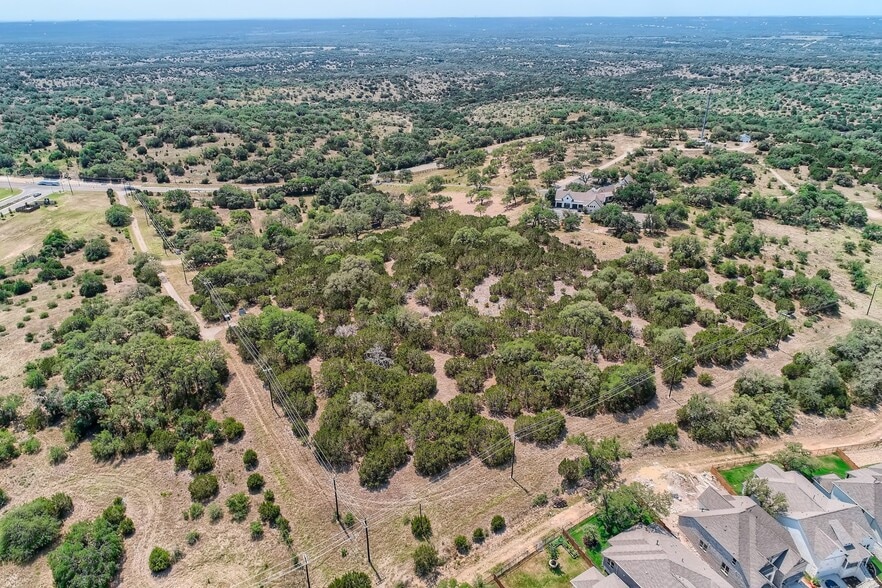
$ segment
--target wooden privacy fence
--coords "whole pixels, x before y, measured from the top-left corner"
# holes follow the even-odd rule
[[[710,470],[711,473],[716,480],[729,494],[734,495],[738,494],[728,481],[723,477],[719,470],[717,466],[712,466]]]
[[[594,567],[594,563],[587,555],[582,548],[572,537],[567,530],[561,528],[561,532],[563,536],[567,541],[576,551],[583,560],[588,563],[589,567]]]
[[[543,550],[547,544],[554,540],[557,536],[555,535],[549,538],[547,537],[535,543],[532,548],[525,551],[494,567],[491,571],[491,578],[500,588],[504,588],[501,580],[504,575],[515,569],[530,557]]]
[[[857,465],[838,447],[834,452],[835,455],[841,459],[852,469],[859,469]]]

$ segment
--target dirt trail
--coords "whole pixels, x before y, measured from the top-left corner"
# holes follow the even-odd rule
[[[140,252],[147,252],[148,248],[141,232],[137,216],[137,214],[132,215],[131,233],[137,248]],[[126,194],[124,192],[120,192],[118,196],[120,203],[124,206],[129,206]]]
[[[158,276],[160,280],[163,291],[179,305],[184,310],[192,314],[200,328],[200,332],[203,339],[208,340],[213,339],[219,331],[223,329],[223,326],[210,326],[205,324],[198,315],[196,311],[182,295],[177,290],[165,272],[160,272]],[[142,232],[136,215],[133,215],[132,225],[130,227],[130,232],[137,249],[143,253],[148,252],[148,248]],[[173,267],[178,265],[179,261],[173,260],[163,260],[160,264],[164,267]],[[121,204],[128,206],[128,202],[124,193],[120,193],[119,197]]]
[[[200,326],[203,339],[219,339],[227,354],[232,380],[227,392],[227,401],[240,408],[245,402],[251,410],[245,413],[236,411],[236,416],[246,424],[246,430],[251,430],[255,424],[261,434],[255,435],[260,441],[259,453],[261,460],[270,464],[281,487],[280,493],[287,492],[293,497],[304,488],[298,488],[296,493],[292,487],[298,481],[305,483],[310,493],[327,498],[328,485],[321,467],[308,455],[301,459],[291,459],[284,449],[297,446],[286,417],[270,418],[275,414],[269,398],[269,393],[253,372],[253,368],[243,362],[236,347],[218,337],[225,332],[223,324],[210,327],[204,324],[196,311],[178,292],[163,271],[159,275],[164,291],[185,310],[192,314]],[[134,240],[141,251],[146,253],[147,247],[137,219],[133,218],[131,229]],[[303,526],[303,513],[297,518],[306,531],[303,536],[309,537],[315,526]],[[127,206],[125,196],[120,194],[120,202]],[[295,451],[308,451],[303,448]],[[278,414],[283,414],[279,407]]]
[[[299,446],[291,431],[290,423],[280,408],[275,412],[270,400],[269,393],[254,373],[253,368],[242,361],[235,346],[224,340],[225,325],[206,325],[196,311],[175,288],[163,271],[159,275],[164,292],[177,302],[179,306],[191,314],[200,326],[201,337],[205,340],[219,340],[226,351],[231,378],[222,407],[242,422],[252,438],[254,448],[258,453],[262,470],[271,473],[268,477],[279,502],[292,524],[292,534],[298,543],[297,548],[305,549],[339,532],[339,527],[331,521],[334,507],[329,491],[330,483],[326,473],[305,448]],[[270,573],[261,574],[254,567],[258,562],[243,561],[241,567],[229,569],[224,573],[230,580],[251,582]],[[147,546],[139,544],[133,551],[132,564],[138,569],[146,568]],[[137,219],[133,219],[131,231],[136,246],[144,253],[148,250]],[[344,495],[340,500],[342,508],[359,512]],[[149,539],[154,541],[155,525],[147,525]],[[312,507],[304,508],[303,496],[312,497]],[[119,198],[125,205],[125,196]],[[341,487],[341,496],[347,492]],[[132,567],[127,560],[127,569]]]
[[[676,412],[688,397],[699,390],[690,384],[689,388],[675,391],[672,398],[661,392],[655,402],[645,410],[636,411],[623,420],[612,415],[599,415],[590,419],[568,419],[567,434],[587,433],[594,438],[617,435],[628,445],[634,444],[633,457],[623,462],[623,478],[629,481],[642,477],[647,467],[702,475],[712,466],[757,455],[768,455],[780,449],[788,442],[800,442],[808,449],[816,451],[855,448],[860,450],[882,444],[882,415],[874,411],[855,408],[847,421],[824,419],[801,414],[792,433],[776,438],[760,438],[753,447],[738,448],[731,446],[715,448],[697,444],[681,433],[681,447],[676,450],[641,449],[638,437],[653,423],[676,421]],[[479,575],[485,576],[495,566],[531,552],[536,542],[546,535],[562,528],[569,528],[593,513],[593,505],[583,501],[531,526],[513,527],[510,532],[495,539],[491,550],[484,549],[463,561],[455,559],[448,565],[448,575],[469,582]],[[768,352],[763,358],[752,358],[750,365],[774,374],[792,360],[792,355],[801,349],[826,347],[850,330],[850,319],[861,318],[861,311],[843,305],[843,320],[828,322],[820,332],[802,330],[788,341],[782,343],[779,350]],[[714,373],[717,384],[706,392],[719,399],[728,397],[741,370],[720,370],[715,368]],[[563,455],[556,449],[537,458],[524,456],[520,471],[536,474],[536,470],[548,470],[551,464],[556,464]],[[474,481],[471,477],[462,481],[461,486],[471,485]],[[658,383],[659,391],[666,389]]]
[[[228,389],[226,401],[237,407],[236,415],[245,425],[247,430],[254,431],[259,446],[258,453],[261,462],[270,466],[281,489],[278,493],[293,492],[293,486],[300,480],[303,484],[296,491],[303,491],[304,484],[311,495],[324,498],[329,513],[333,512],[333,505],[327,497],[328,483],[322,470],[305,448],[297,446],[290,425],[281,408],[277,408],[279,417],[271,405],[269,393],[257,379],[253,372],[253,368],[242,361],[236,348],[232,344],[221,342],[228,355],[228,363],[233,380]],[[303,458],[291,459],[291,453],[301,453]],[[299,519],[306,513],[300,512]]]
[[[432,162],[423,164],[411,167],[400,171],[409,171],[413,174],[417,174],[426,172],[435,171],[441,169],[441,167],[438,162]],[[376,173],[372,175],[372,183],[379,183],[380,174]]]
[[[166,294],[170,297],[183,309],[189,312],[195,312],[194,308],[186,301],[181,296],[169,280],[167,275],[164,272],[159,274],[159,277]],[[200,324],[201,328],[205,328]]]
[[[795,194],[797,191],[795,187],[786,180],[783,177],[776,169],[772,168],[768,168],[771,174],[775,177],[777,181],[781,183],[786,189]]]
[[[273,486],[290,516],[299,548],[308,552],[339,531],[327,515],[333,512],[333,497],[328,495],[328,482],[324,471],[307,449],[300,447],[292,436],[288,419],[274,414],[268,393],[250,365],[244,363],[233,345],[221,342],[228,354],[232,379],[222,406],[243,423],[253,437],[254,447],[271,474]],[[574,525],[592,513],[593,505],[580,501],[570,507],[545,518],[533,517],[522,526],[515,526],[507,533],[491,539],[491,549],[484,549],[467,558],[452,558],[446,569],[447,574],[467,581],[514,557],[531,551],[536,542],[548,533]],[[763,439],[752,450],[761,453],[772,453],[788,441],[798,441],[813,450],[868,446],[882,438],[882,419],[868,411],[856,412],[847,424],[816,421],[803,415],[794,433],[777,439]],[[635,451],[635,457],[624,463],[625,477],[633,477],[645,467],[656,466],[674,470],[704,472],[711,466],[745,455],[732,448],[712,449],[686,441],[680,450],[667,452]],[[656,405],[629,417],[626,423],[607,416],[573,422],[572,433],[588,426],[592,436],[619,435],[635,436],[653,422],[672,421],[680,402],[697,390],[680,390],[670,399],[660,397]],[[758,361],[766,371],[775,371],[790,360],[792,354],[808,345],[817,347],[847,332],[850,326],[847,320],[827,324],[821,333],[804,332]],[[348,508],[357,513],[357,506],[389,504],[408,494],[401,489],[406,472],[397,473],[389,498],[363,493],[352,473],[340,477],[342,510]],[[461,505],[471,500],[486,501],[488,492],[499,481],[479,480],[488,473],[481,470],[465,478],[457,487],[440,493],[445,496],[426,508],[435,508],[446,502]],[[524,460],[524,465],[537,468],[527,475],[554,477],[555,473],[545,474],[542,470],[554,469],[559,454],[555,452],[542,455],[541,461]],[[163,289],[202,324],[194,310],[162,273]],[[722,395],[738,376],[736,371],[725,374],[729,381],[719,384],[711,391],[714,396]],[[135,219],[131,228],[134,242],[142,252],[148,248]],[[222,339],[224,325],[210,328],[202,326],[205,339]],[[605,170],[628,157],[630,146],[625,152],[597,168]],[[796,191],[774,170],[769,170],[786,188]],[[842,311],[845,316],[857,313],[846,307]],[[401,562],[389,560],[389,564],[397,568]],[[248,562],[238,569],[247,573]],[[391,535],[396,533],[391,529],[382,529]],[[381,547],[385,537],[378,536]]]
[[[738,458],[769,455],[782,448],[786,442],[800,441],[808,450],[819,451],[840,449],[847,451],[851,448],[865,452],[882,444],[882,419],[875,418],[864,427],[859,427],[854,434],[837,435],[834,440],[829,437],[818,437],[818,432],[814,430],[789,436],[785,439],[763,439],[751,454],[739,454],[731,449],[721,451],[705,447],[691,448],[687,451],[671,451],[661,456],[654,454],[638,456],[626,461],[623,474],[625,479],[631,480],[648,467],[660,468],[664,470],[683,471],[699,474],[706,472],[713,466]],[[570,528],[594,513],[595,507],[587,501],[582,501],[527,529],[512,533],[511,538],[489,550],[484,550],[479,558],[460,567],[457,559],[447,568],[448,574],[463,581],[470,581],[479,576],[486,577],[492,568],[520,556],[532,553],[537,542],[550,533]]]

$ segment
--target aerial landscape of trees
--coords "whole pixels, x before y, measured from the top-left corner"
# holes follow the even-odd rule
[[[731,452],[799,434],[803,421],[833,426],[882,402],[882,327],[862,315],[879,277],[882,135],[880,66],[865,22],[772,22],[754,26],[675,20],[655,37],[629,22],[607,22],[586,34],[582,20],[526,21],[404,22],[400,32],[355,21],[345,32],[312,23],[262,23],[267,35],[236,32],[219,48],[209,24],[145,30],[138,42],[124,42],[111,27],[104,38],[65,29],[0,47],[6,66],[0,74],[0,172],[14,178],[58,178],[75,182],[38,212],[0,217],[0,231],[40,218],[0,269],[0,316],[0,335],[21,361],[0,383],[0,463],[11,481],[25,480],[37,456],[53,480],[147,462],[169,488],[150,488],[166,503],[184,500],[180,538],[150,531],[150,546],[138,545],[138,572],[156,581],[175,581],[200,560],[183,554],[208,544],[207,526],[226,520],[263,560],[280,559],[265,538],[277,530],[284,561],[315,545],[312,514],[291,481],[301,448],[353,504],[387,504],[474,467],[487,478],[526,459],[543,465],[542,488],[525,481],[528,508],[561,508],[583,496],[597,507],[585,546],[595,551],[616,532],[669,515],[672,497],[624,476],[626,460],[657,459],[705,445]],[[0,494],[0,560],[19,566],[46,556],[56,586],[107,586],[128,581],[127,537],[142,532],[140,495],[88,494],[83,485],[33,494],[7,484]],[[498,545],[528,517],[512,511],[515,498],[482,496],[481,522],[406,513],[404,537],[385,537],[407,574],[435,583],[450,562]],[[611,196],[590,213],[552,208],[558,189]],[[786,507],[775,493],[754,480],[743,491],[776,515]],[[789,444],[773,460],[789,470],[807,470],[805,450]],[[369,574],[334,572],[324,584],[340,588],[371,586]],[[361,515],[334,513],[343,533],[361,532]],[[788,26],[812,36],[822,24],[838,32],[806,45]],[[101,197],[96,211],[78,209],[86,191]],[[712,100],[706,138],[698,139],[708,94]]]

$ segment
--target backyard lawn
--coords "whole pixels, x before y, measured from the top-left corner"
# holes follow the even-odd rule
[[[817,458],[819,465],[816,469],[812,471],[812,477],[824,475],[831,473],[835,474],[841,478],[844,478],[851,469],[841,458],[834,454],[823,456]]]
[[[599,569],[603,569],[601,551],[610,545],[608,542],[609,538],[601,525],[598,523],[596,514],[584,520],[568,531],[576,543],[580,546]],[[583,542],[583,537],[585,533],[585,528],[590,525],[594,525],[600,530],[601,538],[601,546],[596,550],[591,550],[586,547]]]
[[[841,478],[845,477],[847,473],[851,468],[838,456],[833,454],[816,457],[817,466],[811,473],[811,477],[819,476],[833,473]],[[742,492],[743,484],[763,462],[756,462],[718,471],[734,490],[740,494]]]
[[[581,557],[572,558],[566,550],[560,549],[558,559],[560,566],[558,570],[551,570],[548,565],[549,557],[547,550],[542,550],[531,556],[517,567],[505,574],[501,579],[506,588],[570,588],[570,581],[590,567]]]
[[[740,494],[743,488],[743,484],[748,478],[752,476],[755,469],[761,465],[761,463],[750,463],[724,470],[720,470],[720,473],[736,492]]]

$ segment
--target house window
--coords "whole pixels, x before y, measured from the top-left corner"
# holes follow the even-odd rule
[[[722,562],[720,567],[720,571],[724,576],[728,576],[730,571],[730,569],[728,565],[724,562]]]
[[[699,542],[699,546],[701,550],[706,551],[707,551],[708,547],[708,545],[705,541],[700,539]]]
[[[732,559],[732,563],[733,565],[737,565],[737,560],[734,556]]]

